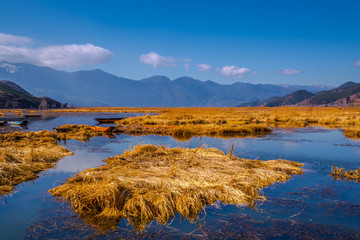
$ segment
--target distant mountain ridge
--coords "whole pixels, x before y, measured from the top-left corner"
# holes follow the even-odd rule
[[[61,108],[65,106],[50,98],[46,97],[38,98],[40,97],[35,97],[22,88],[16,84],[10,81],[0,81],[0,108],[6,109],[27,108]]]
[[[313,96],[314,96],[314,94],[308,91],[304,90],[299,90],[292,93],[286,95],[282,97],[275,99],[272,101],[265,103],[264,106],[271,107],[280,106],[295,105]]]
[[[186,107],[201,106],[234,106],[240,103],[268,98],[274,96],[283,96],[289,93],[302,89],[312,92],[331,89],[325,86],[283,86],[271,84],[254,84],[237,82],[232,84],[221,84],[211,81],[201,81],[188,77],[182,77],[172,80],[164,76],[155,76],[140,80],[133,80],[116,76],[100,70],[69,72],[55,70],[48,67],[41,67],[28,64],[2,62],[0,65],[0,79],[4,79],[12,81],[22,86],[33,95],[45,95],[61,101],[77,106],[117,106],[140,107],[177,107],[182,106]]]
[[[266,99],[261,101],[244,103],[237,106],[265,106],[269,107],[282,106],[326,106],[331,107],[360,106],[360,83],[350,82],[346,82],[338,87],[325,91],[320,91],[314,94],[305,90],[299,90],[286,95],[282,97],[272,98]]]

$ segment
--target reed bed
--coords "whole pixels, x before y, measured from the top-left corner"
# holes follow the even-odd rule
[[[65,125],[58,127],[54,129],[57,133],[56,136],[57,139],[66,141],[67,140],[74,139],[85,142],[86,141],[93,137],[99,136],[103,136],[107,135],[107,133],[99,131],[97,131],[91,128],[91,126],[85,125],[79,125],[73,124],[71,125]]]
[[[157,108],[141,107],[137,108],[133,107],[85,107],[83,108],[70,108],[58,109],[50,110],[48,111],[59,113],[85,113],[96,112],[100,112],[129,113],[158,113],[167,111],[170,108]]]
[[[171,108],[157,115],[148,115],[125,119],[117,122],[119,125],[118,130],[125,133],[175,135],[200,135],[219,136],[224,135],[245,136],[270,133],[272,128],[300,128],[310,126],[320,126],[330,128],[338,128],[343,129],[346,137],[360,138],[360,117],[360,108],[338,108],[316,107],[278,107],[274,108],[262,107],[247,107],[245,108]]]
[[[333,165],[332,168],[332,170],[330,174],[334,179],[335,180],[340,180],[353,181],[359,183],[360,183],[360,168],[356,170],[346,170],[346,171],[342,168],[337,167]]]
[[[301,163],[284,160],[272,160],[266,161],[243,159],[238,158],[214,148],[207,149],[202,147],[194,149],[174,148],[167,148],[163,146],[145,145],[139,145],[118,156],[106,159],[107,165],[87,170],[69,179],[66,183],[50,190],[53,195],[70,201],[72,208],[89,223],[98,228],[106,230],[116,228],[122,218],[126,218],[135,230],[143,230],[149,222],[155,220],[161,224],[165,224],[171,220],[177,212],[190,221],[196,221],[199,215],[206,205],[213,204],[220,200],[225,204],[248,205],[252,207],[257,200],[266,200],[260,193],[261,189],[274,183],[289,180],[293,174],[302,174]]]
[[[45,170],[54,166],[54,163],[65,156],[71,155],[72,153],[57,144],[56,134],[54,132],[46,131],[39,132],[18,132],[0,135],[0,194],[8,194],[13,190],[15,186],[21,183],[35,179],[41,171]]]

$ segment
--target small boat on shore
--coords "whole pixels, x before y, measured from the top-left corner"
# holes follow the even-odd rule
[[[99,124],[102,124],[115,123],[115,121],[117,121],[125,119],[125,117],[119,117],[115,118],[95,118],[93,119],[99,122]]]
[[[107,132],[111,132],[115,127],[112,126],[108,127],[107,127],[91,126],[90,128],[95,131]]]
[[[30,118],[35,118],[42,117],[42,115],[40,114],[26,114],[23,116]]]
[[[26,120],[22,120],[20,121],[9,121],[8,123],[12,125],[22,125],[22,126],[27,124],[29,122]]]

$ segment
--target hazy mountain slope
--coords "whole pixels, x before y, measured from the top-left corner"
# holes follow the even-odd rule
[[[262,100],[256,100],[240,104],[235,107],[251,107],[260,106],[277,99],[279,98],[278,96],[274,96],[274,97],[267,98]]]
[[[155,76],[137,81],[129,79],[118,77],[100,70],[69,72],[59,71],[46,67],[39,67],[34,65],[2,62],[0,65],[0,79],[10,80],[22,86],[33,95],[45,95],[76,106],[160,106],[165,107],[188,106],[234,106],[240,103],[277,96],[282,96],[294,91],[308,88],[327,91],[328,87],[300,86],[283,86],[267,84],[256,84],[242,83],[238,82],[230,85],[220,84],[210,81],[201,81],[188,77],[182,77],[172,81],[168,78],[164,76]]]
[[[360,84],[347,84],[344,88],[344,84],[339,87],[328,91],[323,91],[316,94],[310,98],[307,99],[297,104],[299,106],[343,106],[352,105],[356,103],[360,92]],[[350,87],[345,87],[348,86]]]
[[[292,93],[288,94],[284,96],[273,100],[263,104],[263,105],[268,107],[283,106],[289,106],[294,105],[309,98],[313,96],[314,94],[309,92],[305,90],[299,90]]]

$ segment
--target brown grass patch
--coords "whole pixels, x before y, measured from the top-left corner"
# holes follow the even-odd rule
[[[63,157],[72,154],[72,153],[57,144],[56,136],[55,132],[45,131],[39,132],[18,132],[0,135],[0,194],[6,194],[11,192],[15,186],[23,182],[29,181],[37,178],[38,173],[54,166],[54,163]]]
[[[96,130],[94,127],[86,125],[78,125],[74,124],[72,125],[64,125],[60,127],[58,127],[54,129],[57,133],[57,137],[58,139],[66,141],[66,140],[75,139],[81,141],[88,141],[90,138],[98,136],[103,136],[107,135],[107,133],[103,131]]]
[[[293,174],[302,174],[301,163],[284,160],[273,160],[265,161],[242,159],[227,155],[217,149],[212,148],[208,149],[200,148],[194,149],[174,148],[170,149],[162,146],[145,145],[134,147],[132,151],[128,150],[124,154],[104,160],[109,164],[104,166],[87,170],[68,180],[65,184],[50,190],[53,195],[70,201],[74,210],[79,213],[86,220],[97,227],[105,229],[116,228],[122,218],[127,218],[136,230],[143,230],[149,222],[155,220],[162,224],[167,223],[174,215],[176,211],[190,221],[195,221],[206,205],[212,204],[216,201],[221,201],[226,204],[245,204],[253,207],[257,200],[266,198],[260,195],[259,190],[276,182],[288,180]]]
[[[119,126],[118,131],[132,134],[154,134],[178,136],[198,136],[202,135],[213,136],[237,136],[242,137],[246,136],[261,135],[271,132],[271,128],[294,128],[312,126],[321,126],[329,128],[338,128],[343,129],[346,137],[360,138],[360,117],[360,108],[338,108],[316,107],[279,107],[275,108],[257,107],[251,107],[249,108],[175,108],[163,109],[162,113],[158,115],[150,115],[124,119],[118,122]]]
[[[346,170],[346,172],[343,168],[339,168],[333,165],[332,168],[332,170],[330,174],[334,179],[335,180],[340,180],[353,181],[359,183],[360,183],[360,168],[356,170]]]

